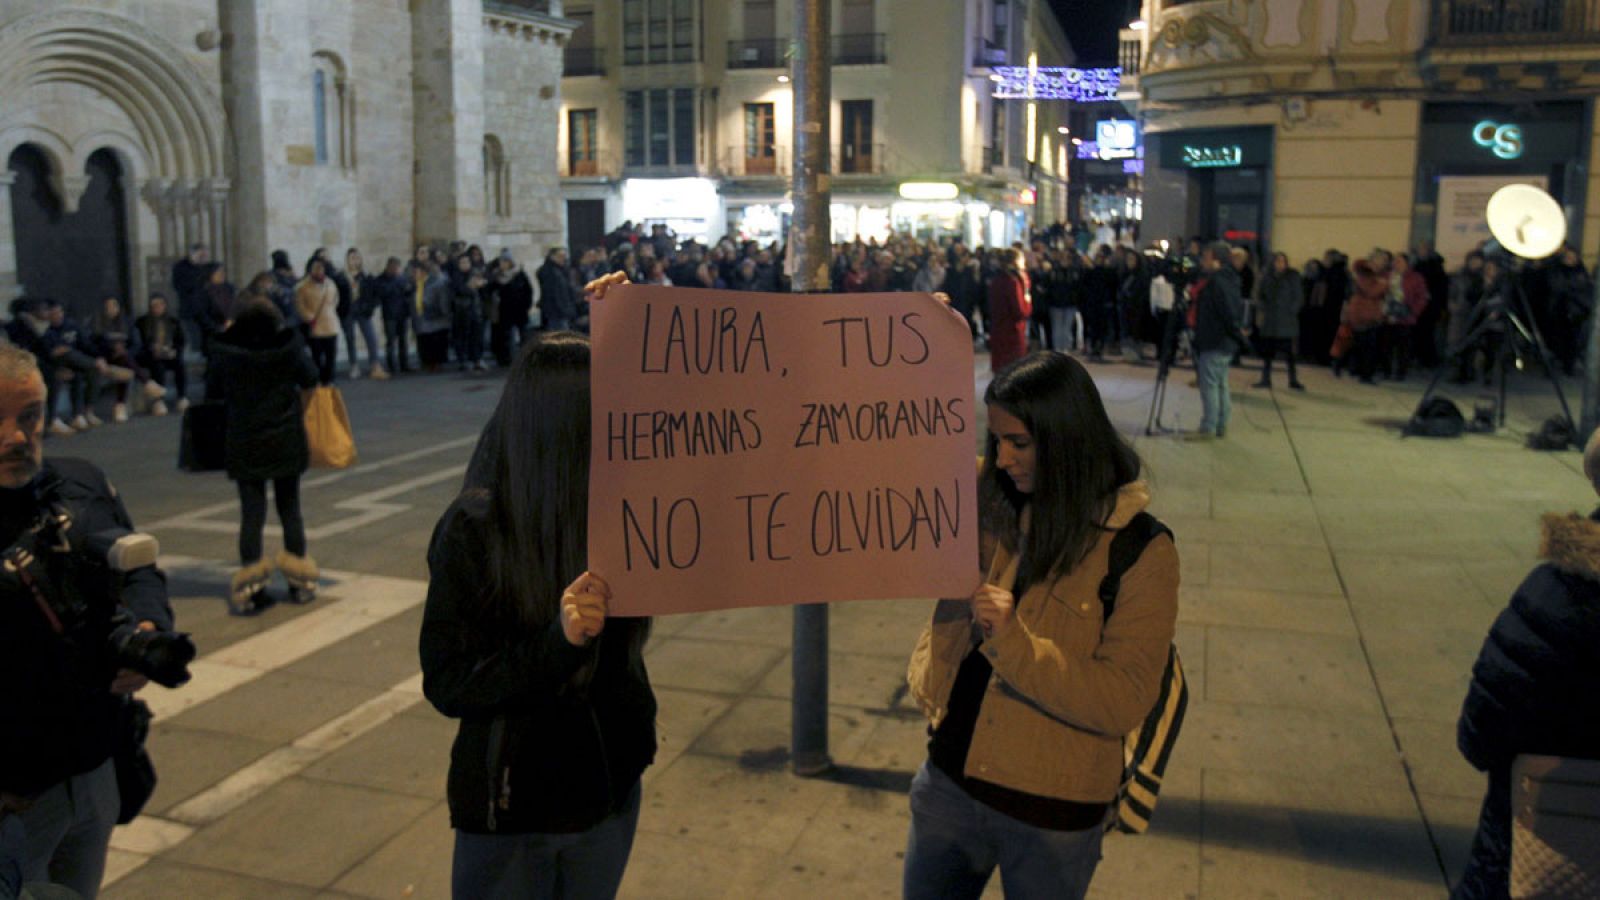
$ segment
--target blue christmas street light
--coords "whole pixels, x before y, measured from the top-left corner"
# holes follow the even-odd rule
[[[1099,68],[1043,67],[1008,66],[991,68],[991,79],[994,83],[993,97],[1000,99],[1058,100],[1078,102],[1106,102],[1116,100],[1120,85],[1121,67]]]

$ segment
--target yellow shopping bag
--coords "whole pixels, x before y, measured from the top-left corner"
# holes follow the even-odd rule
[[[348,468],[357,462],[357,453],[345,404],[340,391],[334,386],[319,386],[306,392],[304,396],[304,421],[310,453],[310,466],[318,468]]]

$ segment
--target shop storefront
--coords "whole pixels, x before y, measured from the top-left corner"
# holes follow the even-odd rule
[[[1222,239],[1251,249],[1258,259],[1270,241],[1272,164],[1274,133],[1271,126],[1172,131],[1146,134],[1146,172],[1144,200],[1147,239],[1201,237]]]
[[[621,187],[622,218],[648,228],[656,224],[664,224],[682,240],[694,239],[703,243],[721,236],[724,231],[723,203],[716,182],[706,178],[687,177],[683,178],[639,178],[623,180]]]
[[[1588,109],[1583,100],[1512,105],[1468,103],[1432,103],[1423,105],[1412,226],[1416,240],[1432,240],[1450,268],[1458,267],[1465,255],[1490,237],[1483,213],[1489,197],[1502,186],[1513,183],[1533,184],[1554,196],[1567,212],[1570,242],[1576,245],[1581,241],[1587,180],[1585,168]]]

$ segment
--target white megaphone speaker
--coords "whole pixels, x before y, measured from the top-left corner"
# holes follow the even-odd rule
[[[1548,257],[1561,248],[1567,233],[1566,217],[1559,203],[1544,190],[1529,184],[1511,184],[1497,190],[1488,201],[1486,212],[1487,225],[1496,240],[1509,253],[1525,259],[1536,260]]]
[[[1544,341],[1522,295],[1515,272],[1508,272],[1495,290],[1496,297],[1483,299],[1469,321],[1466,335],[1449,352],[1449,364],[1441,368],[1430,383],[1404,433],[1429,434],[1424,421],[1442,377],[1464,356],[1475,357],[1482,337],[1493,328],[1506,335],[1497,359],[1489,359],[1486,366],[1500,370],[1494,413],[1494,426],[1505,426],[1508,369],[1512,362],[1521,371],[1525,355],[1534,357],[1549,382],[1563,412],[1559,422],[1554,416],[1541,431],[1550,430],[1556,447],[1539,445],[1541,449],[1560,449],[1575,441],[1581,446],[1583,441],[1575,437],[1574,419]],[[1561,250],[1567,235],[1567,220],[1561,205],[1542,188],[1526,184],[1509,184],[1497,190],[1488,201],[1484,215],[1490,231],[1501,250],[1526,260],[1542,260]]]

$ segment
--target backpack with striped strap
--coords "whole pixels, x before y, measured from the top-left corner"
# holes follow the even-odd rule
[[[1187,684],[1175,644],[1170,647],[1157,701],[1141,725],[1124,737],[1124,773],[1115,803],[1116,816],[1107,820],[1106,829],[1141,835],[1148,829],[1169,757],[1181,727],[1188,701]],[[1113,614],[1123,575],[1134,565],[1148,543],[1161,534],[1172,536],[1171,530],[1149,513],[1140,512],[1111,541],[1108,571],[1098,590],[1107,622]]]

